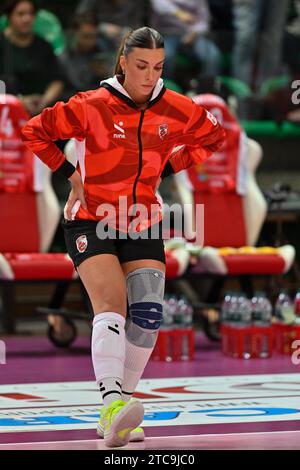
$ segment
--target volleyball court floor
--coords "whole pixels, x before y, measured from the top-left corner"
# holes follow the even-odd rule
[[[201,333],[197,338],[195,361],[162,363],[150,360],[136,394],[142,401],[145,407],[145,418],[143,424],[147,440],[139,443],[129,443],[124,449],[132,450],[155,449],[197,450],[206,449],[300,449],[300,365],[294,365],[290,357],[276,354],[270,359],[258,359],[244,360],[227,358],[222,355],[219,344],[209,341]],[[6,339],[6,364],[0,365],[0,450],[65,449],[106,449],[102,440],[97,439],[95,430],[99,415],[99,392],[94,383],[88,336],[79,337],[71,348],[65,350],[57,349],[44,337],[17,336]]]

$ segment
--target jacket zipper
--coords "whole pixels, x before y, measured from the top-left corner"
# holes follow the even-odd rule
[[[143,151],[141,135],[141,130],[144,116],[145,110],[141,110],[141,114],[138,129],[138,133],[139,153],[139,159],[138,172],[134,182],[133,189],[133,201],[134,207],[136,204],[136,188],[138,180],[138,179],[140,176],[142,169],[142,151]]]

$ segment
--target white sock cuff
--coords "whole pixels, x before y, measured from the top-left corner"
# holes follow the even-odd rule
[[[93,320],[93,326],[94,326],[100,321],[110,321],[114,322],[115,321],[119,323],[123,326],[125,327],[125,319],[121,314],[113,312],[105,312],[95,315],[94,319]]]

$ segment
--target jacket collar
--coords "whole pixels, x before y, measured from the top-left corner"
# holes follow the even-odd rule
[[[114,77],[104,80],[100,82],[100,87],[103,87],[109,90],[113,94],[117,96],[128,104],[132,107],[138,109],[137,105],[132,99],[125,89],[124,89],[120,80],[121,76],[114,75]],[[160,78],[156,84],[153,90],[149,103],[148,107],[153,106],[163,95],[166,90],[163,80]]]

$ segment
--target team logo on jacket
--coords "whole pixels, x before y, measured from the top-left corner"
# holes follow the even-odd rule
[[[114,133],[113,137],[119,139],[125,139],[126,137],[124,127],[123,129],[124,123],[122,121],[118,123],[119,124],[114,123],[114,128],[119,132],[115,133]]]
[[[88,243],[86,235],[80,235],[76,240],[76,242],[77,250],[81,253],[85,252],[85,251],[87,247]]]
[[[160,124],[158,131],[160,139],[163,140],[166,136],[168,132],[168,124],[162,124],[161,126]]]

